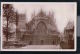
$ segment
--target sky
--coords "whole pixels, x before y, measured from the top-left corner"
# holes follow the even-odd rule
[[[64,31],[64,28],[68,22],[69,21],[74,21],[75,22],[76,20],[76,16],[77,18],[76,13],[76,3],[69,3],[71,2],[67,3],[58,3],[60,2],[56,3],[28,3],[24,2],[26,3],[13,3],[13,6],[16,12],[17,11],[20,13],[25,13],[27,17],[26,16],[26,21],[28,21],[28,23],[31,19],[31,15],[35,10],[36,15],[38,13],[40,9],[43,9],[47,14],[49,11],[54,12],[54,18],[56,19],[56,23],[59,31],[62,32]],[[12,4],[12,3],[11,2],[11,4]],[[75,23],[74,23],[74,24],[75,24]]]

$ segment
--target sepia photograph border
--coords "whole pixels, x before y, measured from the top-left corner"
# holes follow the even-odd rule
[[[1,51],[76,51],[77,49],[77,2],[1,2]],[[2,37],[3,39],[3,34],[2,29],[3,31],[2,27],[3,23],[2,16],[3,16],[2,11],[3,13],[2,5],[5,4],[13,4],[14,3],[45,3],[43,4],[47,3],[45,4],[50,3],[72,3],[76,5],[75,9],[76,7],[76,14],[75,12],[76,16],[76,19],[74,23],[75,23],[75,27],[74,30],[75,28],[74,35],[75,33],[74,38],[74,49],[3,49],[2,44],[3,44]]]

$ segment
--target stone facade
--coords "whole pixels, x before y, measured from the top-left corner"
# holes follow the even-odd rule
[[[23,32],[23,34],[20,39],[22,40],[20,41],[22,41],[28,45],[54,45],[55,43],[55,45],[58,44],[59,44],[60,40],[59,36],[60,32],[59,34],[55,21],[53,14],[53,13],[48,12],[50,13],[48,14],[47,14],[42,10],[41,9],[39,13],[35,15],[35,13],[33,13],[32,20],[30,22],[26,23],[26,31]]]
[[[19,42],[21,38],[26,30],[26,15],[24,14],[18,14],[17,19],[16,32],[16,38]]]
[[[62,48],[66,49],[65,48],[69,49],[73,49],[74,47],[74,25],[72,23],[74,22],[68,22],[68,23],[64,30],[64,43],[62,43],[61,47],[62,45]]]

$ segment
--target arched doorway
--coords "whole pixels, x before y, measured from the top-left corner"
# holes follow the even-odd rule
[[[52,41],[53,45],[55,44],[53,39],[53,43]]]
[[[41,39],[41,45],[45,44],[44,43],[43,39],[42,41]]]
[[[31,42],[30,40],[29,45],[32,45],[32,41]]]

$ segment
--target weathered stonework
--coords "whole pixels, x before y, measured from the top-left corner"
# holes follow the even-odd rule
[[[31,21],[30,22],[26,24],[26,31],[22,32],[24,33],[21,37],[20,39],[25,43],[28,45],[50,45],[59,44],[60,41],[59,34],[57,27],[55,23],[53,14],[49,13],[47,16],[46,13],[45,14],[43,10],[41,10],[37,15],[33,14],[35,15],[33,16]],[[53,20],[52,21],[52,19],[53,19]]]

